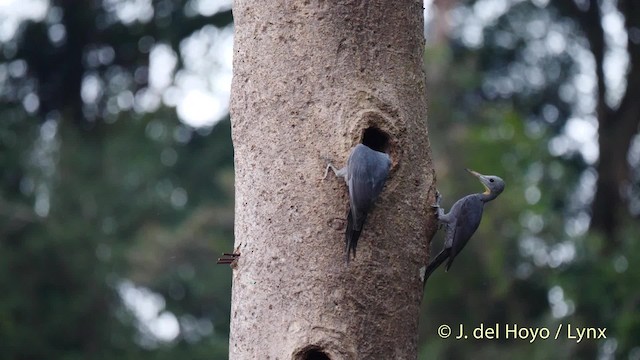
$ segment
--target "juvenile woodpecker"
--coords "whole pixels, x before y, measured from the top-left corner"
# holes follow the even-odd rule
[[[431,207],[436,208],[438,220],[440,225],[444,225],[446,230],[444,246],[443,250],[436,256],[426,268],[424,280],[424,284],[435,269],[448,259],[445,269],[447,272],[452,264],[455,258],[465,246],[480,224],[482,216],[484,204],[494,199],[504,190],[505,184],[501,177],[484,175],[471,170],[465,169],[470,173],[478,178],[485,188],[485,192],[468,195],[455,202],[450,211],[446,215],[440,205],[441,198],[439,192],[437,195],[437,203]]]
[[[382,190],[389,173],[391,162],[390,157],[385,153],[373,150],[365,145],[359,144],[352,149],[346,166],[338,170],[330,162],[327,166],[323,179],[327,176],[329,169],[333,170],[336,176],[344,178],[348,186],[349,194],[350,209],[347,218],[347,226],[345,235],[346,241],[346,262],[349,263],[351,252],[355,259],[357,243],[363,228],[366,218],[374,203],[380,194]]]

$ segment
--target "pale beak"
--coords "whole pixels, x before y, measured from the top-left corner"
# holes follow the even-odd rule
[[[465,170],[471,174],[479,178],[483,176],[483,175],[477,172],[467,168]]]
[[[486,191],[485,190],[485,194],[490,193],[490,190],[488,185],[488,181],[485,176],[477,172],[467,168],[465,170],[471,174],[477,177],[480,181],[484,187]]]

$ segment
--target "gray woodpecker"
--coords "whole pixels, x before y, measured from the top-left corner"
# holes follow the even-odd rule
[[[346,262],[349,263],[351,252],[355,259],[357,243],[363,228],[366,218],[374,203],[382,191],[384,185],[389,174],[391,163],[389,156],[385,153],[373,150],[365,145],[359,144],[352,149],[346,166],[338,170],[330,162],[327,166],[323,179],[327,176],[329,169],[333,170],[336,176],[344,178],[348,186],[349,194],[350,209],[347,218],[347,226],[345,235],[346,241]]]
[[[505,184],[501,177],[483,175],[471,170],[465,169],[470,173],[478,178],[485,188],[485,192],[468,195],[455,202],[450,211],[446,215],[440,205],[441,198],[439,192],[437,195],[437,203],[431,207],[436,208],[438,220],[440,225],[445,225],[446,229],[444,248],[431,262],[426,268],[424,280],[424,284],[435,269],[448,259],[445,270],[448,271],[452,264],[455,258],[465,246],[480,224],[482,216],[484,204],[494,199],[504,190]]]

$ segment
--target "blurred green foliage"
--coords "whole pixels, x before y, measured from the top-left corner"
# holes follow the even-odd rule
[[[162,104],[147,112],[120,105],[127,91],[139,102],[147,86],[150,45],[163,44],[181,55],[183,40],[207,26],[226,27],[233,21],[229,10],[206,15],[196,11],[196,1],[150,0],[151,16],[124,21],[114,14],[126,4],[112,1],[82,3],[52,1],[44,18],[22,22],[14,37],[0,44],[0,290],[0,359],[127,359],[152,358],[227,359],[231,283],[229,267],[215,265],[216,256],[233,248],[233,156],[228,116],[212,128],[193,129],[177,120],[174,108]],[[485,0],[452,2],[453,25],[445,38],[429,42],[424,56],[429,90],[429,129],[440,190],[446,207],[465,194],[481,190],[480,185],[462,170],[466,167],[505,178],[507,190],[487,207],[481,227],[448,273],[438,269],[426,287],[420,333],[420,358],[640,358],[640,269],[639,226],[629,212],[617,225],[615,247],[609,235],[587,230],[598,169],[579,147],[566,145],[568,118],[592,116],[594,109],[579,104],[594,95],[576,90],[575,77],[590,74],[577,59],[589,52],[580,28],[593,23],[572,17],[564,2],[526,1],[509,3]],[[607,339],[576,341],[562,337],[557,340],[440,340],[436,329],[442,324],[470,329],[482,325],[556,328],[560,326],[607,327]],[[127,301],[126,291],[161,300],[158,317],[170,314],[178,321],[179,331],[171,341],[158,338]],[[82,94],[83,81],[98,79],[104,86],[92,101]],[[442,243],[440,234],[431,246],[437,252]],[[58,39],[59,25],[65,26],[66,35]],[[619,0],[623,13],[629,3]],[[479,26],[468,32],[463,24]],[[177,56],[179,69],[185,60]]]
[[[0,141],[0,289],[0,359],[176,359],[223,359],[227,357],[230,280],[230,269],[214,265],[219,253],[231,250],[233,233],[233,154],[228,116],[212,128],[194,129],[178,121],[174,109],[162,105],[149,112],[120,106],[119,94],[138,94],[146,88],[150,49],[139,44],[168,44],[178,54],[182,40],[206,25],[228,26],[232,19],[229,10],[209,16],[187,11],[189,2],[154,1],[151,19],[126,23],[119,20],[107,2],[53,2],[44,19],[23,22],[13,38],[1,44]],[[160,340],[124,298],[139,294],[137,301],[160,299],[150,320],[170,318],[164,329],[179,327],[179,333]],[[103,83],[92,102],[80,90],[91,77]],[[62,41],[51,34],[67,29]],[[27,99],[35,94],[39,104],[34,107]],[[99,65],[91,62],[97,51],[102,60]]]
[[[522,359],[559,358],[640,358],[640,291],[634,285],[640,275],[637,252],[639,227],[630,210],[621,216],[615,232],[608,234],[589,229],[590,210],[599,170],[579,146],[566,146],[560,151],[557,144],[576,140],[597,148],[597,138],[581,138],[567,128],[568,119],[595,116],[593,107],[583,105],[596,95],[597,90],[582,91],[575,83],[576,76],[596,76],[583,68],[591,49],[577,25],[600,27],[600,17],[590,23],[565,9],[566,2],[516,2],[510,5],[488,1],[465,1],[455,11],[459,19],[453,21],[450,39],[428,44],[425,59],[430,91],[428,123],[431,139],[439,186],[446,207],[465,194],[480,190],[481,186],[462,170],[466,167],[503,177],[507,184],[505,192],[487,207],[479,230],[449,272],[437,271],[426,287],[422,318],[420,359],[457,358],[491,359],[497,356]],[[460,323],[469,331],[479,326],[510,326],[548,328],[552,338],[533,341],[500,339],[462,340],[438,338],[437,328],[443,324],[451,326],[455,335]],[[606,328],[607,339],[569,340],[566,330],[568,326]],[[465,29],[483,21],[478,12],[491,19],[470,35]],[[440,251],[441,234],[432,245],[432,251]],[[552,339],[559,325],[565,326],[558,340]],[[562,52],[552,40],[561,35]],[[608,210],[613,212],[615,200],[611,200]],[[625,11],[626,4],[619,2],[620,11]],[[640,64],[631,62],[630,68],[639,68]],[[639,90],[629,86],[628,93]],[[635,15],[627,11],[622,17]]]

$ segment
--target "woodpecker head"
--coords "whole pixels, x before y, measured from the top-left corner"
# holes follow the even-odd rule
[[[500,194],[504,190],[505,184],[503,180],[500,177],[488,175],[483,175],[475,171],[469,169],[465,169],[470,173],[478,178],[485,188],[484,195],[491,195],[496,196]]]

